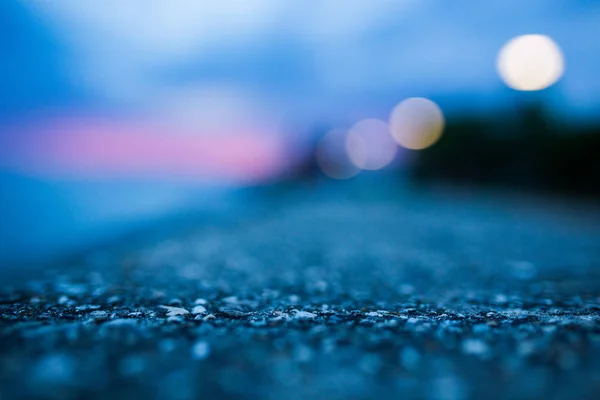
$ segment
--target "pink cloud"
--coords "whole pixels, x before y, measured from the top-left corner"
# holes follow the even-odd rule
[[[113,179],[124,178],[142,178],[220,180],[237,182],[260,181],[274,176],[286,167],[286,153],[283,141],[271,133],[254,130],[250,127],[233,132],[206,132],[194,134],[162,126],[129,121],[83,118],[62,118],[37,122],[32,128],[23,130],[17,140],[6,141],[10,148],[6,150],[1,162],[8,168],[33,175],[54,178]]]

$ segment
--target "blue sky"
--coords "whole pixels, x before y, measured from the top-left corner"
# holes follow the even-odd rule
[[[593,118],[600,109],[600,2],[587,0],[288,0],[229,0],[217,1],[177,0],[89,0],[29,1],[7,0],[2,3],[0,17],[4,31],[1,39],[0,108],[4,111],[68,104],[93,104],[121,109],[151,107],[166,93],[180,88],[219,89],[250,100],[291,118],[332,118],[382,112],[409,95],[429,96],[440,101],[444,109],[491,109],[509,104],[519,95],[504,87],[495,70],[496,54],[504,42],[517,35],[529,33],[546,33],[561,46],[566,58],[566,74],[557,85],[541,94],[559,111],[569,118]]]

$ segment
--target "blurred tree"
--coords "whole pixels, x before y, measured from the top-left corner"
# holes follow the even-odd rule
[[[600,195],[600,126],[583,127],[564,125],[552,122],[543,104],[539,102],[529,102],[518,109],[516,113],[502,113],[486,118],[465,117],[448,120],[443,137],[436,145],[419,153],[410,175],[416,183],[437,180],[464,184],[509,186],[533,190],[545,190],[592,195]]]

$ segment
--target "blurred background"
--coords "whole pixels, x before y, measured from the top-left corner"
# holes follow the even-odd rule
[[[190,0],[3,0],[0,5],[0,258],[3,267],[36,261],[81,249],[160,220],[202,215],[205,220],[247,208],[257,190],[295,190],[285,201],[314,192],[411,192],[423,187],[498,189],[596,200],[600,194],[600,2],[593,0],[379,0],[322,0],[318,1],[242,0],[202,1]]]

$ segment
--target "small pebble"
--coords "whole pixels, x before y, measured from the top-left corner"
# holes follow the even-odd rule
[[[293,316],[294,318],[299,319],[313,319],[317,317],[317,315],[313,313],[305,311],[296,310],[292,310]]]
[[[401,350],[400,355],[400,364],[405,368],[409,370],[415,370],[418,366],[421,357],[418,351],[411,347],[406,347]]]
[[[120,318],[122,319],[115,319],[110,321],[103,325],[108,326],[120,326],[133,325],[137,323],[137,321],[136,320],[128,319]]]
[[[294,347],[293,355],[295,360],[301,363],[305,363],[311,361],[313,357],[313,352],[310,347],[309,347],[305,345],[301,344]]]
[[[489,346],[483,341],[478,339],[467,339],[463,341],[462,348],[464,353],[472,355],[479,355],[479,356],[487,354],[489,350]]]
[[[100,308],[100,306],[98,305],[83,305],[76,307],[76,311],[80,311],[95,310]]]
[[[168,311],[167,312],[167,317],[171,317],[184,315],[189,314],[189,313],[190,312],[183,308],[167,306],[164,305],[160,306],[160,307]]]
[[[180,306],[182,305],[182,301],[179,299],[177,298],[169,300],[169,305],[172,306]]]
[[[290,303],[293,304],[298,304],[300,300],[300,297],[297,295],[290,295],[288,298]]]
[[[195,315],[198,314],[203,314],[207,312],[206,308],[205,307],[201,305],[197,305],[192,309],[191,313]]]
[[[108,319],[109,315],[106,311],[94,311],[90,313],[88,315],[96,320],[104,320]]]
[[[222,302],[230,304],[234,304],[238,302],[238,298],[235,296],[230,296],[225,298],[224,299],[223,297]]]
[[[203,360],[207,358],[210,354],[210,348],[209,344],[205,341],[198,341],[193,345],[191,350],[192,358],[196,360]]]
[[[169,353],[175,350],[177,346],[175,340],[171,339],[166,339],[161,341],[160,341],[158,346],[159,350],[160,351],[164,353]]]

